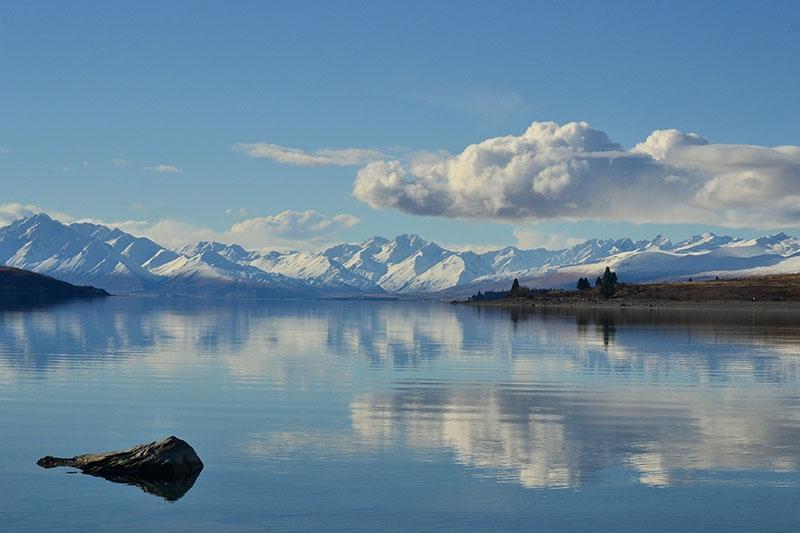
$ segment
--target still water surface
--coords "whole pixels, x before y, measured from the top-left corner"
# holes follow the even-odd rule
[[[221,302],[112,298],[42,307],[0,309],[0,530],[19,530],[529,530],[799,530],[800,519],[800,316],[789,313],[740,312],[584,311],[523,314],[436,304],[341,302]],[[173,503],[131,487],[61,469],[43,470],[34,465],[37,457],[119,449],[174,434],[193,444],[207,466],[193,487]]]

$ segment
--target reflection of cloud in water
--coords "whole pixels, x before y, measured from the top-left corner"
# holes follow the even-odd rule
[[[795,400],[787,402],[773,392],[718,388],[702,389],[667,389],[638,387],[607,387],[591,390],[574,388],[542,387],[536,391],[511,388],[461,389],[408,388],[384,393],[367,393],[356,398],[351,405],[352,426],[367,446],[408,446],[415,449],[451,449],[460,463],[489,471],[500,478],[512,479],[527,487],[556,487],[577,486],[616,465],[626,465],[637,472],[641,484],[666,485],[708,470],[761,470],[785,472],[797,471],[800,460],[800,421]]]
[[[256,458],[291,453],[299,448],[316,457],[344,457],[384,447],[404,446],[427,453],[445,450],[463,464],[528,487],[577,487],[610,468],[626,466],[645,484],[656,486],[683,482],[707,470],[759,470],[795,473],[800,467],[800,413],[797,386],[800,380],[799,331],[789,314],[770,319],[763,314],[739,313],[720,319],[701,313],[571,311],[515,314],[457,306],[350,302],[227,302],[115,299],[67,304],[44,309],[0,311],[0,384],[6,387],[31,376],[44,379],[78,369],[109,368],[124,378],[126,372],[144,379],[195,380],[201,386],[215,386],[220,379],[238,390],[274,389],[318,392],[317,399],[336,392],[350,404],[350,429],[248,434],[243,448]]]

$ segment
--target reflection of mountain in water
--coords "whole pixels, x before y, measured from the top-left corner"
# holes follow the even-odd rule
[[[149,377],[227,375],[234,383],[299,391],[337,391],[349,400],[352,434],[342,441],[363,447],[406,446],[416,450],[451,452],[459,462],[530,487],[577,486],[621,465],[632,470],[642,483],[654,485],[678,483],[711,470],[759,470],[795,473],[800,467],[800,402],[796,393],[800,372],[800,333],[794,313],[739,312],[540,310],[529,314],[443,305],[347,302],[223,302],[116,298],[43,308],[0,310],[0,384],[14,382],[17,370],[34,371],[43,377],[66,369],[108,365],[117,375],[146,369]]]
[[[235,367],[248,367],[241,358],[282,355],[292,358],[298,356],[340,353],[361,355],[374,364],[389,364],[399,368],[415,365],[458,347],[463,335],[458,317],[436,306],[331,302],[227,302],[216,304],[199,300],[181,300],[165,301],[141,298],[117,298],[112,301],[58,304],[44,308],[31,307],[0,310],[0,356],[12,364],[45,371],[62,363],[80,365],[89,361],[110,363],[134,353],[147,357],[163,358],[172,354],[182,359],[208,356],[225,359]]]
[[[346,302],[226,302],[218,304],[203,301],[118,298],[109,300],[67,303],[41,308],[7,309],[0,312],[0,356],[10,364],[43,370],[63,364],[110,363],[134,354],[164,364],[179,364],[210,357],[227,364],[235,371],[258,372],[275,363],[280,364],[306,357],[359,357],[376,366],[390,365],[398,370],[421,365],[436,359],[494,358],[490,366],[512,359],[535,357],[537,349],[562,354],[584,370],[640,371],[675,368],[726,379],[729,372],[750,365],[754,378],[778,382],[788,378],[786,355],[793,355],[800,342],[799,314],[791,313],[647,310],[543,309],[525,313],[440,305]],[[674,356],[668,348],[675,344],[684,347],[694,345],[691,358]],[[744,347],[758,349],[758,358],[742,352]]]

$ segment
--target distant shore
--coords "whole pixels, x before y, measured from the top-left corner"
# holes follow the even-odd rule
[[[456,302],[472,306],[525,308],[530,307],[548,307],[579,308],[583,307],[612,308],[628,307],[633,308],[714,308],[725,309],[733,307],[742,308],[780,310],[800,310],[800,274],[790,274],[749,278],[694,281],[669,283],[619,284],[613,297],[602,298],[597,288],[582,290],[533,290],[526,296],[474,301],[467,300]]]

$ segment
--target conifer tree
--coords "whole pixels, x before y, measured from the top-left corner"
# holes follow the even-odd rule
[[[606,298],[610,298],[614,295],[616,288],[617,281],[617,277],[616,273],[611,272],[609,267],[606,267],[603,275],[601,281],[601,295]]]

